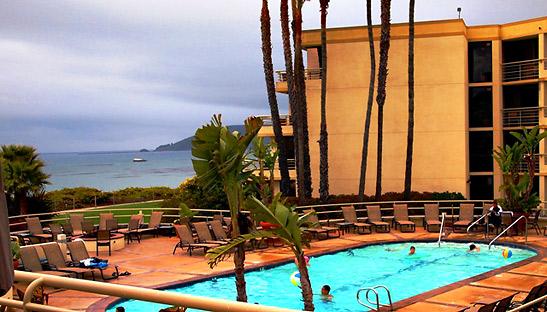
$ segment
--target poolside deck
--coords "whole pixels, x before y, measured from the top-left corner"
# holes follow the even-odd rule
[[[517,300],[524,298],[528,290],[547,279],[547,236],[529,233],[528,244],[540,251],[539,255],[521,266],[514,265],[504,269],[499,269],[398,302],[395,306],[396,310],[405,312],[420,311],[454,311],[469,306],[480,298],[491,297],[498,297],[518,292]],[[146,287],[160,287],[226,273],[233,272],[233,264],[231,260],[222,263],[214,269],[210,269],[202,255],[202,251],[196,251],[192,257],[178,249],[174,256],[171,251],[179,239],[163,237],[157,238],[146,237],[139,243],[133,242],[122,250],[113,252],[109,258],[107,252],[100,252],[99,258],[108,258],[110,263],[118,264],[120,272],[128,271],[132,274],[108,282],[113,283]],[[306,250],[306,254],[313,255],[335,250],[359,246],[372,242],[412,240],[437,240],[438,234],[425,232],[422,228],[417,228],[415,233],[402,233],[396,230],[389,233],[376,233],[365,235],[347,234],[339,238],[320,241],[313,241],[310,250]],[[81,311],[102,311],[113,298],[76,291],[56,291],[50,297],[50,305]],[[286,248],[271,248],[246,253],[246,268],[293,260],[293,254]],[[524,243],[524,236],[500,238],[500,242],[513,243]],[[466,234],[451,233],[449,239],[468,240]],[[470,237],[478,241],[482,236]]]

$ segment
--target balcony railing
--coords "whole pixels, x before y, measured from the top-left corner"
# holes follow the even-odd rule
[[[321,69],[305,69],[305,79],[308,80],[317,79],[321,79]],[[286,71],[284,70],[277,70],[276,72],[278,76],[278,82],[284,82],[287,80]]]
[[[533,60],[519,61],[517,62],[503,63],[503,81],[506,82],[517,81],[531,79],[539,79],[539,73],[540,63],[544,61],[544,59],[535,59]]]
[[[280,120],[281,126],[288,126],[292,125],[291,115],[285,114],[287,115],[280,115]],[[269,115],[259,115],[258,118],[262,119],[263,123],[263,126],[273,126],[273,121],[271,116]]]
[[[503,127],[521,127],[534,126],[539,125],[539,115],[541,110],[543,110],[543,107],[527,107],[523,108],[515,108],[503,109]]]

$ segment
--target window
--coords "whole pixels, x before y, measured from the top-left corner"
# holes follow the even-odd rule
[[[489,175],[485,176],[470,176],[470,200],[478,200],[493,199],[494,197],[493,176]]]
[[[492,82],[492,51],[491,42],[471,42],[468,46],[469,77],[469,83],[488,82]]]
[[[469,127],[493,127],[492,97],[492,87],[471,87],[469,93]]]
[[[494,161],[492,156],[493,150],[493,131],[470,131],[469,134],[469,142],[470,164],[470,172],[489,172],[493,171],[493,163]]]

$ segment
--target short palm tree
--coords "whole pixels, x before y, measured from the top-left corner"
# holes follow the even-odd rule
[[[248,234],[241,235],[230,240],[227,245],[222,246],[212,249],[207,252],[206,257],[211,268],[215,266],[221,261],[229,257],[233,249],[237,246],[244,246],[245,242],[253,240],[271,237],[280,238],[291,250],[297,259],[299,271],[301,275],[300,279],[303,297],[306,311],[314,311],[312,290],[303,250],[303,245],[309,246],[308,241],[300,234],[307,223],[307,218],[310,213],[300,216],[295,212],[294,208],[285,206],[279,199],[281,194],[278,194],[268,206],[266,206],[256,198],[251,196],[247,201],[247,207],[251,212],[253,219],[270,223],[276,225],[269,230],[254,231]]]
[[[27,214],[27,201],[28,197],[36,193],[43,191],[46,184],[50,184],[48,180],[49,176],[41,171],[45,165],[43,161],[39,159],[39,155],[34,147],[23,145],[11,145],[2,145],[0,153],[2,164],[4,186],[8,196],[12,196],[14,200],[19,206],[20,214],[22,215]]]
[[[243,135],[237,132],[231,133],[227,127],[222,125],[221,115],[214,115],[212,121],[196,131],[192,145],[192,155],[197,159],[192,159],[194,169],[199,179],[203,181],[206,189],[211,186],[221,181],[228,200],[231,215],[232,237],[237,237],[240,233],[239,221],[241,217],[241,208],[244,203],[243,185],[254,172],[248,169],[252,162],[247,161],[248,154],[247,150],[263,124],[261,119],[254,117],[248,118],[245,122],[245,134]],[[246,289],[244,275],[244,267],[245,253],[244,246],[240,245],[235,249],[234,257],[236,284],[238,296],[236,300],[246,302],[247,300]]]

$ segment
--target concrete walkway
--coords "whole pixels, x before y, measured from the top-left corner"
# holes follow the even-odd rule
[[[394,307],[399,311],[456,311],[469,306],[481,298],[502,296],[520,292],[515,299],[523,299],[531,288],[547,279],[547,237],[530,233],[528,240],[529,245],[539,251],[540,255],[520,266],[513,265],[507,268],[493,271],[398,302]],[[171,253],[178,240],[176,237],[171,238],[163,237],[158,238],[146,237],[140,243],[134,242],[123,249],[112,253],[109,257],[106,251],[99,254],[99,258],[108,258],[110,263],[118,265],[120,272],[129,271],[131,275],[108,281],[112,283],[152,288],[172,285],[179,283],[233,272],[233,259],[221,263],[214,269],[210,269],[205,260],[202,251],[195,251],[192,257],[178,248],[175,256]],[[310,250],[306,250],[306,255],[316,255],[326,252],[360,246],[375,242],[386,241],[425,240],[437,240],[438,234],[427,232],[418,227],[415,233],[402,233],[395,230],[390,233],[375,233],[366,235],[346,234],[340,238],[312,242]],[[50,295],[50,305],[81,311],[102,311],[114,299],[103,296],[76,291],[68,290],[55,292]],[[246,253],[246,267],[250,268],[275,263],[293,261],[294,257],[289,249],[281,247],[271,248]],[[500,242],[513,243],[524,243],[524,236],[501,238]],[[467,235],[452,233],[448,239],[468,240]],[[483,236],[475,235],[471,239],[480,240]]]

